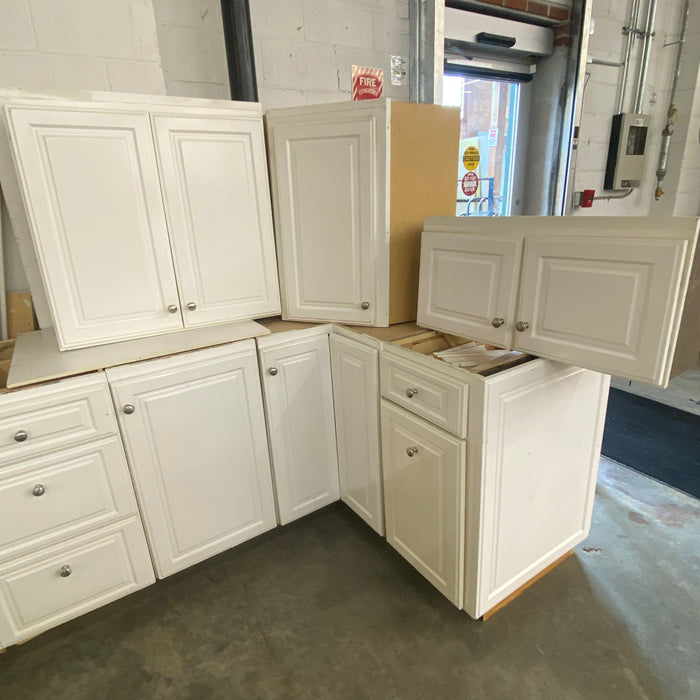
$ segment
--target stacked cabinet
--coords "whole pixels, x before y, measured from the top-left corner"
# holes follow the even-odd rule
[[[104,374],[90,374],[0,396],[0,648],[21,641],[150,584],[155,580],[108,388]]]
[[[162,578],[275,527],[276,521],[260,384],[254,341],[250,340],[186,354],[106,370],[118,413],[124,442],[157,574]]]
[[[72,349],[216,323],[277,314],[280,308],[261,112],[258,104],[176,100],[164,98],[125,103],[52,100],[26,102],[17,98],[5,100],[5,115],[15,168],[0,158],[3,180],[18,179],[25,208],[20,212],[11,197],[8,201],[13,218],[28,220],[61,350]]]
[[[416,311],[420,238],[425,215],[452,215],[455,211],[459,141],[459,110],[433,105],[401,103],[389,100],[368,101],[271,110],[266,113],[271,174],[284,318],[293,320],[330,321],[379,327],[416,319]]]
[[[418,322],[427,327],[599,371],[664,386],[669,382],[698,235],[697,218],[519,217],[515,219],[466,221],[453,218],[427,218],[422,242]],[[700,339],[694,337],[695,352],[688,353],[695,361]],[[688,319],[689,325],[696,328],[696,319]]]

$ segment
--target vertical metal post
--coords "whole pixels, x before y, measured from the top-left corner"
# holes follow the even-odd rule
[[[228,69],[231,99],[236,100],[256,102],[258,97],[251,24],[248,0],[221,0],[222,17]]]
[[[409,36],[410,40],[409,59],[409,98],[411,102],[438,103],[442,102],[442,81],[444,57],[444,0],[409,0]]]

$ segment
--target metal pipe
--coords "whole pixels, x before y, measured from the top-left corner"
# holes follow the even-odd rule
[[[258,97],[251,23],[248,0],[221,0],[222,18],[231,96],[231,100],[258,102]]]
[[[638,78],[634,110],[635,113],[641,114],[649,63],[652,40],[654,33],[654,28],[657,0],[649,0],[646,27],[644,33],[644,46],[642,60]]]
[[[640,4],[640,0],[633,0],[630,17],[629,25],[627,28],[627,42],[625,54],[625,58],[623,64],[623,71],[621,81],[621,87],[617,111],[616,113],[622,113],[626,88],[627,77],[633,42],[636,36],[638,19]]]
[[[684,8],[681,21],[681,26],[673,80],[669,100],[669,107],[667,113],[667,121],[662,133],[662,138],[658,163],[656,172],[657,184],[655,191],[655,199],[659,200],[664,193],[661,187],[661,185],[667,173],[667,164],[670,147],[671,138],[677,121],[677,110],[674,101],[681,68],[681,64],[690,6],[690,0],[685,0]]]

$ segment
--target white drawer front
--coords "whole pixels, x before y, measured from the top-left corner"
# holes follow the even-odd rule
[[[466,438],[467,426],[467,409],[468,389],[466,385],[428,370],[418,365],[386,353],[382,353],[381,360],[380,382],[382,396],[456,435],[462,438]]]
[[[13,467],[0,471],[0,561],[16,553],[18,549],[28,546],[35,548],[53,539],[73,534],[80,529],[91,528],[105,524],[120,517],[137,513],[137,506],[122,447],[118,435],[106,438],[29,461],[16,463]]]
[[[128,521],[115,524],[11,562],[0,567],[0,639],[7,644],[20,641],[121,597],[147,585],[155,580],[141,524],[136,517]]]
[[[0,463],[6,463],[103,435],[117,433],[117,427],[109,392],[104,375],[97,374],[62,381],[0,396]]]

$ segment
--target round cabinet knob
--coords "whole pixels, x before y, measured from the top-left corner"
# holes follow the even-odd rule
[[[126,403],[123,407],[123,412],[128,415],[134,414],[135,410],[135,409],[134,405]]]
[[[72,573],[72,568],[68,565],[67,564],[62,566],[59,572],[59,575],[64,578],[69,577]]]
[[[496,328],[499,328],[504,325],[505,321],[503,318],[497,317],[492,319],[492,326]]]
[[[522,332],[526,331],[529,327],[529,323],[525,321],[518,321],[515,325],[515,327],[518,332]]]
[[[370,303],[365,301],[360,304],[361,309],[364,310],[368,310],[370,307]]]
[[[418,389],[416,388],[407,388],[405,392],[406,396],[410,399],[414,397],[418,393]]]
[[[28,433],[24,430],[18,430],[14,435],[14,440],[17,442],[22,442],[28,439]]]
[[[189,302],[187,305],[187,309],[191,311],[192,311],[196,310],[197,306],[198,305],[194,302]]]
[[[410,457],[411,457],[415,456],[418,452],[418,448],[416,447],[410,447],[406,449],[406,454]]]
[[[172,304],[168,306],[167,310],[171,313],[175,313],[179,310],[178,309],[177,305]]]
[[[45,492],[45,487],[41,484],[36,484],[32,490],[32,495],[36,497],[38,497],[42,496]]]
[[[277,375],[278,373],[278,369],[274,367],[270,367],[272,368],[269,368],[268,373],[273,376]]]

